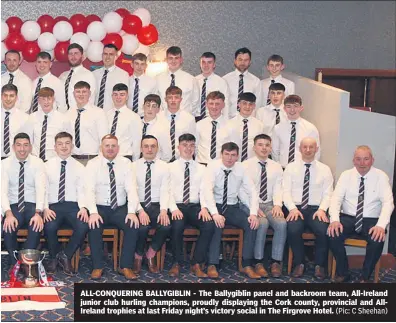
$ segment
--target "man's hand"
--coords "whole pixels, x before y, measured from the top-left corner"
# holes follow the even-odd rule
[[[141,209],[138,214],[138,217],[141,224],[147,226],[151,222],[150,218],[146,212],[142,209]]]
[[[294,209],[292,209],[289,213],[286,219],[287,222],[292,221],[296,221],[300,216],[302,220],[303,218],[304,220],[304,218],[301,212],[296,208]]]
[[[327,230],[327,235],[331,237],[335,237],[336,234],[337,236],[338,237],[343,231],[343,226],[339,221],[335,221],[330,224]]]
[[[284,215],[284,214],[281,207],[277,205],[275,205],[272,210],[272,216],[275,217],[282,217],[283,219]]]
[[[172,212],[172,220],[179,220],[183,219],[183,213],[179,210],[178,209]]]
[[[46,208],[45,210],[44,208],[43,215],[44,221],[45,223],[47,222],[51,222],[49,221],[55,220],[56,216],[56,213],[52,210],[48,208]]]
[[[99,222],[103,224],[103,220],[101,216],[97,213],[92,213],[94,214],[91,214],[88,221],[88,225],[90,229],[95,229],[95,227],[99,228],[100,226]]]
[[[326,222],[324,223],[329,223],[329,220],[325,212],[326,211],[324,211],[320,209],[319,209],[314,213],[313,218],[313,220],[317,217],[319,221]]]
[[[212,217],[215,223],[218,228],[224,228],[225,224],[225,217],[217,213],[216,215],[215,213]]]
[[[77,214],[77,218],[81,220],[83,222],[88,223],[89,218],[87,210],[85,207],[82,207]]]
[[[132,213],[128,213],[125,219],[125,223],[127,224],[129,219],[130,221],[130,226],[131,228],[134,227],[137,229],[139,228],[139,220],[136,215],[137,214]]]
[[[18,225],[18,221],[17,219],[10,210],[8,210],[5,215],[4,226],[3,224],[4,230],[5,232],[10,233],[16,230],[16,229]]]
[[[260,209],[259,208],[257,213],[258,217],[263,218],[261,217],[266,217],[265,213]]]
[[[29,226],[33,226],[33,231],[37,232],[41,232],[42,231],[44,226],[43,219],[38,213],[35,213],[35,214],[31,219],[29,223]]]
[[[209,213],[207,209],[208,208],[202,208],[200,212],[199,211],[198,219],[202,219],[203,222],[211,221],[212,219],[212,218]]]
[[[259,221],[256,215],[251,214],[248,218],[248,222],[250,223],[250,227],[251,229],[256,230],[259,226]]]
[[[159,223],[164,226],[168,226],[170,224],[170,220],[166,210],[161,210],[157,220],[157,223]]]
[[[371,228],[368,233],[371,235],[372,240],[374,240],[376,242],[384,242],[385,240],[385,229],[382,229],[384,228],[377,226],[375,226]]]

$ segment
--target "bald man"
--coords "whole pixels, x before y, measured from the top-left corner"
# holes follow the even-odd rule
[[[283,197],[285,206],[288,212],[285,213],[287,224],[287,235],[290,246],[293,252],[293,262],[294,268],[291,276],[296,278],[301,277],[304,273],[305,266],[304,261],[304,243],[302,235],[307,229],[315,234],[315,268],[314,277],[319,280],[323,280],[326,276],[327,258],[329,246],[326,234],[329,221],[328,217],[326,213],[330,203],[331,195],[333,191],[333,177],[330,168],[326,165],[314,159],[315,155],[319,148],[316,139],[308,137],[302,139],[299,148],[302,158],[287,165],[283,175]]]
[[[392,191],[387,174],[380,170],[372,166],[374,162],[374,156],[369,146],[358,146],[355,150],[353,158],[354,167],[341,173],[332,197],[329,211],[330,217],[330,224],[328,228],[328,234],[330,238],[330,247],[336,260],[336,269],[337,275],[334,282],[338,283],[347,281],[351,278],[348,268],[348,260],[344,244],[345,239],[353,235],[357,235],[363,238],[367,241],[366,253],[361,276],[359,282],[368,282],[373,270],[381,255],[383,249],[386,233],[386,228],[390,221],[390,217],[394,208],[394,204]]]

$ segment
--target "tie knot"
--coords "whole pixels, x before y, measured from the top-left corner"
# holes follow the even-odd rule
[[[244,124],[247,124],[248,120],[249,119],[243,119]]]
[[[44,117],[45,120],[49,119],[48,118],[48,114],[45,114]]]
[[[224,173],[227,178],[228,176],[231,172],[231,170],[224,170]]]
[[[74,69],[71,69],[69,75],[73,74],[74,73]]]
[[[271,82],[271,84],[275,83],[275,80],[272,79]]]
[[[281,109],[274,109],[275,112],[276,110],[277,114],[280,110]]]
[[[208,79],[209,78],[204,78],[204,83],[206,83]]]
[[[138,84],[139,82],[139,78],[135,78],[135,83]]]
[[[107,163],[107,164],[110,169],[113,168],[113,164],[115,163],[112,162],[111,162]]]
[[[361,177],[361,183],[363,183],[365,178],[363,177]]]
[[[175,119],[176,115],[174,114],[172,114],[171,117],[173,119]]]
[[[21,168],[23,168],[26,162],[27,161],[21,161],[23,162],[19,162]]]
[[[65,160],[61,161],[61,166],[64,166],[62,167],[66,166],[67,162],[68,161]]]
[[[291,122],[291,125],[294,127],[296,124],[296,122]]]
[[[117,115],[121,112],[118,110],[116,110],[115,113]]]
[[[240,74],[239,77],[241,79],[245,76],[242,74]]]
[[[268,162],[262,162],[260,161],[259,163],[262,168],[265,168],[266,167],[266,163]]]
[[[172,72],[171,77],[173,80],[175,77],[175,76]]]
[[[8,116],[9,118],[10,112],[6,111],[8,112],[5,112],[7,118]]]
[[[79,109],[77,110],[80,115],[83,111],[85,111],[84,107],[83,109]]]
[[[39,83],[41,83],[43,80],[44,79],[40,77],[39,79]]]
[[[147,127],[148,127],[149,123],[144,123],[144,126]]]
[[[154,162],[152,161],[146,161],[145,164],[147,164],[147,166],[149,169]]]
[[[215,128],[217,125],[217,121],[211,121],[212,124]]]
[[[110,70],[106,69],[105,68],[104,75],[106,75],[110,72],[108,71]]]
[[[9,73],[10,78],[14,78],[14,75],[11,73]]]
[[[188,169],[190,162],[185,162],[186,169]]]
[[[305,164],[306,168],[308,168],[309,169],[311,165],[312,164]]]

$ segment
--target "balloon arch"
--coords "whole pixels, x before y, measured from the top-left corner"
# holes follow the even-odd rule
[[[2,22],[1,31],[1,61],[3,61],[5,52],[12,49],[19,51],[26,62],[34,62],[38,53],[43,50],[49,53],[54,61],[67,62],[67,48],[72,43],[77,43],[82,46],[88,60],[99,65],[102,63],[102,52],[105,44],[114,44],[121,52],[115,64],[130,73],[134,73],[126,56],[141,53],[148,55],[150,51],[149,47],[158,41],[158,30],[151,22],[151,16],[148,10],[144,8],[139,8],[132,12],[124,8],[120,8],[104,15],[102,19],[94,14],[87,15],[75,14],[69,18],[63,16],[53,17],[46,14],[41,16],[35,21],[30,20],[23,22],[19,17],[13,16]]]

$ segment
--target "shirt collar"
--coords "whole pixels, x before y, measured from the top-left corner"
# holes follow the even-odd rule
[[[238,76],[238,78],[241,73],[244,77],[248,75],[249,74],[248,70],[247,70],[242,73],[237,69],[235,69],[235,72]]]
[[[359,181],[362,176],[364,179],[367,179],[370,173],[372,172],[373,166],[372,166],[369,171],[370,172],[368,172],[363,176],[357,171],[356,167],[353,168],[355,172],[357,179],[358,177]]]
[[[114,65],[109,68],[107,68],[107,69],[109,73],[113,72],[116,68],[116,65]],[[103,69],[103,74],[106,69],[105,66]]]
[[[279,109],[281,112],[284,108],[284,104],[282,104],[278,107],[276,107],[271,103],[269,106],[270,109],[272,110]]]
[[[16,77],[19,75],[20,71],[19,67],[16,71],[12,72],[9,72],[7,69],[7,73],[15,75],[13,76]]]
[[[171,113],[168,109],[167,107],[165,110],[165,112],[166,116],[170,119],[171,119],[171,115],[174,114],[176,115],[176,119],[180,114],[181,109],[180,109],[175,113]]]
[[[115,114],[115,111],[119,110],[121,112],[125,112],[126,110],[127,109],[128,109],[126,105],[124,105],[119,109],[115,109],[117,108],[113,107],[113,111]]]
[[[3,105],[2,108],[1,108],[4,114],[7,112],[10,112],[10,116],[11,115],[15,113],[17,108],[16,108],[15,104],[14,107],[8,110],[4,109]]]
[[[207,117],[210,122],[215,121],[219,123],[221,123],[223,121],[224,117],[221,113],[220,115],[217,119],[213,119],[209,114]]]
[[[70,68],[73,69],[75,74],[77,72],[84,68],[82,64],[75,67]],[[70,73],[70,70],[67,72]]]
[[[278,76],[274,78],[271,76],[270,75],[270,80],[275,80],[275,83],[277,83],[281,82],[282,78],[281,74],[280,76],[279,74]]]
[[[182,70],[181,66],[179,69],[174,72],[171,72],[168,68],[168,76],[171,77],[171,74],[177,75],[179,72],[180,71]]]
[[[193,159],[189,160],[186,160],[181,157],[180,156],[178,160],[179,160],[181,164],[185,165],[186,162],[189,162],[189,164],[191,167],[194,161]]]
[[[246,119],[250,121],[250,120],[252,116],[247,117],[243,117],[239,112],[237,115],[237,117],[240,118],[238,119],[242,121],[242,120]]]
[[[16,153],[12,153],[11,155],[11,159],[12,157],[16,163],[17,161],[18,165],[20,161],[18,160],[15,154]],[[30,164],[31,158],[31,156],[33,155],[29,154],[25,161],[27,165],[29,162]]]
[[[155,124],[157,120],[157,115],[155,118],[149,121],[148,122],[144,120],[144,118],[141,119],[143,123],[147,123],[149,125]]]
[[[43,76],[38,76],[37,78],[37,82],[41,77],[43,80],[46,79],[52,75],[51,72],[49,72]]]

